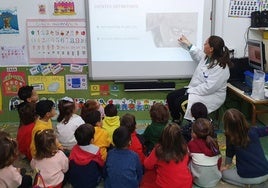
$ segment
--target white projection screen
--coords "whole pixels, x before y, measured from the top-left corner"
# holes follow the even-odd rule
[[[194,44],[203,49],[203,43],[211,34],[211,27],[212,23],[211,18],[212,4],[212,0],[115,0],[85,0],[88,48],[89,77],[93,80],[135,80],[158,79],[167,79],[190,78],[197,64],[191,58],[187,50],[179,45],[177,39],[183,34]]]

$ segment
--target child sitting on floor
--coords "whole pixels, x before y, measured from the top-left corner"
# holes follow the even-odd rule
[[[141,180],[143,171],[142,170],[142,166],[139,159],[138,155],[134,152],[128,149],[131,142],[131,135],[128,129],[123,126],[121,126],[115,130],[113,136],[113,141],[115,145],[115,148],[109,151],[108,154],[104,170],[105,187],[118,188],[128,187],[129,188],[135,188],[139,187],[139,184]]]
[[[140,159],[142,165],[145,158],[144,150],[145,148],[141,142],[141,141],[136,132],[136,120],[134,115],[127,113],[128,114],[123,115],[120,120],[120,126],[124,126],[127,127],[131,134],[131,143],[129,147],[129,149],[137,153]]]
[[[102,122],[103,122],[103,128],[107,130],[109,134],[111,141],[112,139],[114,130],[120,126],[120,117],[118,116],[118,112],[116,106],[113,104],[109,104],[104,107],[105,115],[105,116]]]
[[[217,140],[211,137],[211,121],[205,118],[199,118],[193,122],[192,127],[192,138],[188,144],[188,148],[190,153],[191,159],[189,165],[191,171],[193,176],[194,182],[197,186],[204,187],[215,187],[221,178],[222,176],[220,171],[221,161],[221,157]]]
[[[32,184],[32,179],[29,175],[25,175],[25,169],[22,169],[16,168],[12,165],[15,160],[17,159],[18,155],[18,151],[17,144],[16,140],[12,139],[8,133],[3,131],[0,131],[0,187],[3,188],[31,188]]]
[[[60,100],[58,105],[59,113],[57,120],[58,122],[56,126],[56,134],[59,141],[62,145],[66,154],[68,155],[73,146],[76,144],[76,140],[74,136],[74,133],[77,128],[81,125],[85,123],[83,119],[78,115],[76,114],[77,108],[78,110],[77,104],[72,98],[68,97],[65,97]]]
[[[168,107],[161,103],[155,103],[151,108],[149,113],[152,121],[151,124],[146,127],[145,132],[144,130],[143,136],[145,140],[145,144],[147,151],[149,154],[154,147],[157,142],[158,144],[159,139],[166,124],[168,123],[169,119],[169,112]]]
[[[93,126],[89,124],[83,124],[76,129],[75,133],[75,137],[77,141],[77,145],[75,145],[71,151],[69,158],[70,160],[70,167],[68,173],[68,180],[74,188],[80,188],[86,187],[91,188],[96,187],[99,183],[102,177],[102,168],[104,165],[104,161],[102,160],[99,147],[93,144],[92,145],[93,141],[95,130]]]
[[[51,129],[53,130],[51,118],[55,116],[56,115],[56,111],[54,106],[54,102],[50,100],[40,100],[36,105],[36,113],[39,117],[37,119],[35,123],[35,125],[32,131],[32,137],[30,147],[32,157],[34,157],[36,152],[35,143],[34,139],[36,132],[46,129]],[[62,150],[62,146],[57,142],[58,147]]]
[[[81,111],[81,117],[86,115],[83,113],[86,113],[88,111],[98,110],[101,114],[101,118],[103,119],[105,115],[104,109],[102,105],[96,100],[92,99],[90,99],[86,101],[83,105]]]
[[[69,163],[68,159],[64,153],[60,150],[58,150],[56,139],[56,135],[55,135],[53,130],[51,129],[43,129],[45,130],[40,130],[36,132],[34,139],[35,144],[36,148],[36,154],[31,161],[30,165],[31,165],[32,169],[36,169],[41,172],[40,173],[44,182],[39,182],[38,186],[43,187],[47,187],[60,188],[62,187],[62,183],[64,179],[64,173],[66,173],[68,169],[69,165]]]
[[[189,157],[187,146],[183,137],[181,133],[180,127],[175,123],[168,123],[164,128],[159,141],[154,148],[148,157],[144,161],[145,172],[140,188],[149,188],[162,187],[169,188],[167,187],[178,188],[192,188],[192,176],[190,171],[188,167]]]
[[[227,182],[239,186],[244,187],[248,185],[260,184],[268,180],[268,162],[260,142],[260,137],[268,136],[268,126],[258,127],[252,126],[250,127],[245,117],[239,110],[235,109],[228,109],[223,116],[224,129],[226,138],[226,154],[225,165],[222,169],[222,179]],[[236,162],[235,166],[232,166],[232,160],[235,155],[236,157]]]
[[[19,105],[18,111],[20,120],[20,124],[18,129],[17,136],[18,148],[20,153],[26,156],[29,161],[32,159],[31,150],[30,152],[30,147],[32,135],[32,131],[35,125],[35,121],[37,117],[35,109],[35,105],[32,103],[26,103],[24,102]]]
[[[85,122],[94,126],[95,132],[93,142],[96,146],[100,147],[100,149],[101,155],[103,160],[106,161],[107,155],[107,149],[111,147],[112,142],[108,133],[107,130],[106,130],[102,128],[102,124],[101,113],[97,110],[92,110],[90,111],[85,111],[82,118],[83,118]]]
[[[213,121],[208,117],[208,113],[207,108],[204,104],[200,102],[197,102],[193,104],[191,108],[191,114],[193,117],[195,119],[182,127],[182,134],[185,139],[187,143],[192,139],[192,126],[193,122],[199,118],[205,118],[209,120],[210,120],[211,124],[211,131],[210,136],[214,137],[212,138],[217,138],[217,134],[214,132],[214,128]]]

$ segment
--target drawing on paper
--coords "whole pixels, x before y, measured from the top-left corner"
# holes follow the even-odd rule
[[[0,34],[18,34],[19,32],[18,22],[17,15],[17,9],[15,8],[11,9],[0,9]]]

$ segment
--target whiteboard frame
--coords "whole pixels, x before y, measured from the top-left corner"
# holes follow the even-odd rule
[[[95,62],[91,61],[91,52],[90,29],[90,19],[89,4],[89,0],[85,0],[87,33],[87,40],[89,74],[89,79],[92,80],[137,80],[160,79],[173,79],[190,78],[192,75],[196,67],[196,62],[190,61],[178,62],[180,61],[171,61],[167,62],[163,61],[154,61],[138,62],[142,65],[137,67],[137,62],[131,61],[113,61],[107,62],[101,61]],[[202,44],[214,31],[214,18],[211,16],[215,15],[213,12],[213,8],[216,4],[212,5],[214,0],[205,0],[204,3],[207,8],[204,9],[203,30]],[[197,46],[201,48],[204,46]]]

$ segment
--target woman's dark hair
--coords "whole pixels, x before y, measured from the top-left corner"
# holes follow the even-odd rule
[[[193,132],[197,137],[206,141],[206,145],[210,148],[214,155],[215,155],[219,154],[219,146],[217,141],[213,138],[211,137],[214,135],[213,126],[211,122],[211,121],[206,118],[199,118],[194,122],[193,122],[192,126],[192,130]]]
[[[118,112],[116,106],[113,104],[109,104],[105,106],[104,111],[106,116],[111,117],[117,116]]]
[[[116,148],[122,149],[128,146],[129,143],[131,139],[131,135],[127,127],[121,126],[119,128],[115,129],[114,133],[113,134],[113,141],[115,145]]]
[[[36,113],[35,106],[37,106],[33,103],[24,102],[20,104],[19,103],[18,112],[20,120],[20,125],[18,126],[27,125],[31,123],[35,122],[37,116]]]
[[[65,100],[60,100],[58,105],[59,113],[58,118],[57,116],[57,121],[59,122],[63,121],[64,124],[67,124],[72,116],[74,112],[75,108],[75,104],[76,103]]]
[[[166,124],[168,122],[169,118],[169,112],[168,107],[161,103],[155,103],[150,109],[150,115],[151,119],[153,122]]]
[[[86,123],[90,124],[94,126],[96,126],[97,122],[101,122],[102,121],[101,118],[101,113],[97,110],[93,110],[89,111],[86,111],[82,114],[81,115],[82,118],[85,122]]]
[[[216,60],[219,65],[220,66],[224,68],[225,68],[227,64],[230,68],[232,65],[232,63],[230,59],[229,49],[225,46],[224,40],[221,37],[213,35],[208,38],[208,44],[213,48],[213,52],[211,58],[211,62],[213,62]],[[211,68],[216,64],[210,64],[209,68]]]
[[[249,125],[245,117],[239,110],[231,108],[226,111],[223,116],[223,120],[225,133],[226,136],[230,142],[232,144],[236,146],[243,147],[243,148],[247,147],[250,141],[250,139],[248,135],[249,129]]]
[[[165,127],[162,133],[159,141],[159,145],[156,146],[156,155],[159,160],[162,160],[166,162],[171,162],[169,161],[173,160],[177,163],[183,160],[184,156],[188,153],[187,146],[187,145],[181,133],[181,129],[180,128],[177,124],[173,123],[168,123]]]
[[[83,124],[79,126],[76,130],[74,134],[75,137],[77,141],[77,144],[80,146],[84,146],[89,145],[91,140],[92,140],[93,137],[94,139],[95,130],[93,126],[89,124]]]
[[[134,115],[127,113],[121,117],[120,120],[120,126],[124,126],[128,128],[131,134],[132,133],[136,130],[136,120]]]
[[[58,150],[56,143],[56,136],[54,133],[53,129],[47,129],[43,130],[37,131],[34,137],[35,144],[36,150],[36,159],[50,158],[56,154]]]
[[[12,139],[8,133],[3,131],[0,131],[0,169],[1,169],[5,167],[9,166],[17,159],[18,155],[19,154],[16,140]]]

